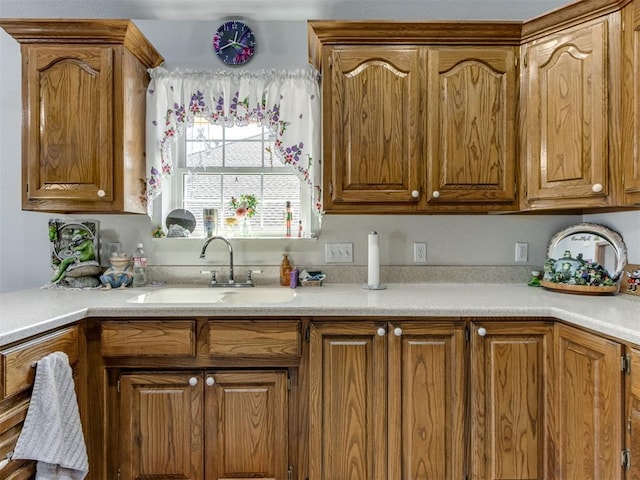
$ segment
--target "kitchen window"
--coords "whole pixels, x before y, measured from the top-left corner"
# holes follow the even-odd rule
[[[231,204],[232,198],[239,200],[243,194],[254,194],[258,202],[255,214],[249,219],[252,237],[286,236],[285,224],[286,206],[289,201],[291,216],[291,237],[298,237],[300,221],[304,227],[310,225],[311,209],[299,178],[274,152],[276,135],[266,127],[254,122],[244,126],[213,125],[202,117],[194,119],[193,125],[186,128],[178,153],[179,162],[174,177],[173,199],[172,207],[186,209],[193,213],[197,222],[193,236],[203,236],[203,208],[216,208],[218,213],[217,230],[219,235],[235,236],[242,235],[240,224],[228,225],[229,219],[235,219],[235,209]],[[300,234],[307,236],[308,228]]]
[[[166,214],[177,207],[187,209],[196,217],[197,223],[194,235],[201,236],[203,231],[203,208],[215,208],[218,212],[218,233],[238,235],[225,223],[235,211],[231,206],[232,199],[241,199],[242,195],[253,195],[258,203],[251,221],[251,236],[285,237],[285,207],[290,203],[291,237],[298,237],[300,221],[305,236],[313,234],[319,226],[322,213],[321,197],[319,75],[314,69],[287,71],[252,72],[244,70],[225,72],[166,70],[160,66],[150,71],[151,80],[147,92],[147,198],[148,212],[155,222],[163,225]],[[154,204],[156,197],[163,201]]]

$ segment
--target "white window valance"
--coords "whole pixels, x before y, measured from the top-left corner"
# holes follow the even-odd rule
[[[154,199],[161,193],[164,183],[174,170],[173,147],[177,137],[183,135],[186,125],[192,125],[196,116],[205,118],[213,124],[232,126],[257,122],[269,128],[276,136],[274,153],[288,166],[292,168],[308,188],[314,212],[320,216],[322,212],[320,126],[321,111],[319,88],[319,74],[313,69],[267,71],[253,72],[243,70],[238,72],[175,70],[170,72],[161,66],[149,70],[151,80],[147,90],[147,116],[146,120],[147,150],[147,211],[152,214]]]

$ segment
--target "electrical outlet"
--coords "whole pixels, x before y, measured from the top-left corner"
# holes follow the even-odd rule
[[[426,252],[426,242],[414,242],[413,247],[413,259],[414,263],[427,263]]]
[[[353,263],[353,243],[326,243],[325,246],[325,259],[326,263]]]
[[[515,247],[515,261],[518,262],[527,262],[528,260],[528,243],[524,242],[516,242]]]

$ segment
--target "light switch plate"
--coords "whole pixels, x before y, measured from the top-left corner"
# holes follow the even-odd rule
[[[326,263],[353,263],[353,243],[326,243],[325,246],[325,259]]]

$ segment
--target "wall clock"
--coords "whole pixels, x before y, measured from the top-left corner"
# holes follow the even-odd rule
[[[253,56],[255,52],[256,42],[255,36],[250,27],[241,21],[231,20],[224,23],[218,28],[213,38],[213,48],[217,56],[227,65],[241,65],[249,61]]]

